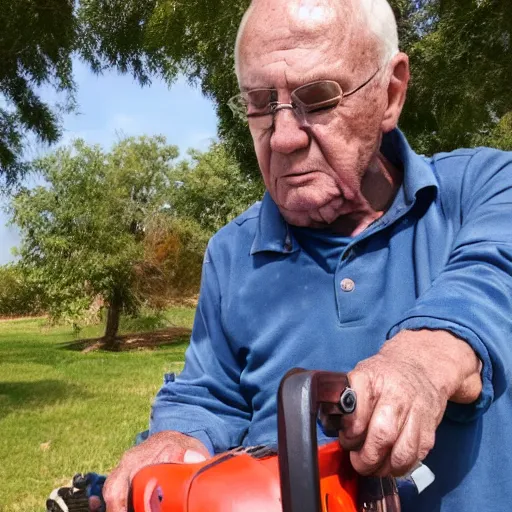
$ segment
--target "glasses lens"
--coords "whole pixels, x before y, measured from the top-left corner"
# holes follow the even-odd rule
[[[228,105],[236,116],[243,118],[252,117],[265,116],[273,112],[272,106],[277,102],[277,91],[273,89],[256,89],[250,91],[244,92],[232,98],[228,101]]]
[[[257,89],[255,90],[249,91],[243,94],[245,98],[247,107],[247,116],[253,116],[265,115],[272,112],[271,104],[277,101],[277,91],[270,89]]]
[[[342,97],[342,90],[338,83],[333,81],[317,81],[300,87],[293,91],[292,95],[292,99],[296,104],[300,104],[306,113],[332,108],[338,105]]]

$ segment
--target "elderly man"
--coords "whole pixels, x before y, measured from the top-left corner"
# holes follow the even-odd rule
[[[413,153],[397,126],[409,80],[408,56],[399,52],[395,20],[386,0],[254,0],[243,20],[237,41],[236,67],[241,93],[230,102],[233,111],[247,119],[267,192],[264,198],[214,236],[205,255],[200,299],[184,371],[178,377],[168,376],[152,409],[149,440],[127,452],[106,483],[104,493],[109,512],[125,510],[129,480],[140,467],[153,462],[198,460],[234,446],[274,443],[276,438],[276,391],[281,377],[292,366],[347,372],[359,398],[359,408],[345,426],[341,442],[350,450],[353,467],[363,475],[401,475],[424,459],[437,478],[408,511],[497,511],[512,508],[512,450],[506,448],[506,433],[512,433],[512,396],[508,390],[511,364],[512,287],[512,155],[487,149],[457,151],[427,159]]]

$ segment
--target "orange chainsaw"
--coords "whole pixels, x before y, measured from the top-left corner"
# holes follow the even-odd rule
[[[357,402],[355,393],[350,387],[346,374],[340,373],[294,369],[287,373],[281,382],[278,394],[278,450],[265,446],[236,448],[197,464],[168,463],[148,466],[139,471],[133,479],[128,502],[128,512],[400,512],[396,480],[392,478],[361,477],[352,468],[348,455],[336,441],[317,448],[317,417],[326,430],[333,432],[341,429],[343,416],[354,412]]]

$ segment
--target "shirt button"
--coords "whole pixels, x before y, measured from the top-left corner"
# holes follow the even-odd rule
[[[355,284],[353,280],[346,278],[341,281],[341,287],[342,291],[347,292],[352,292],[355,288]]]

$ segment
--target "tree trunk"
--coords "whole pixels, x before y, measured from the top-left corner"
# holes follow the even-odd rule
[[[107,350],[119,350],[119,342],[116,337],[118,332],[123,303],[121,294],[116,290],[114,292],[108,308],[106,327],[104,337],[104,345]]]

